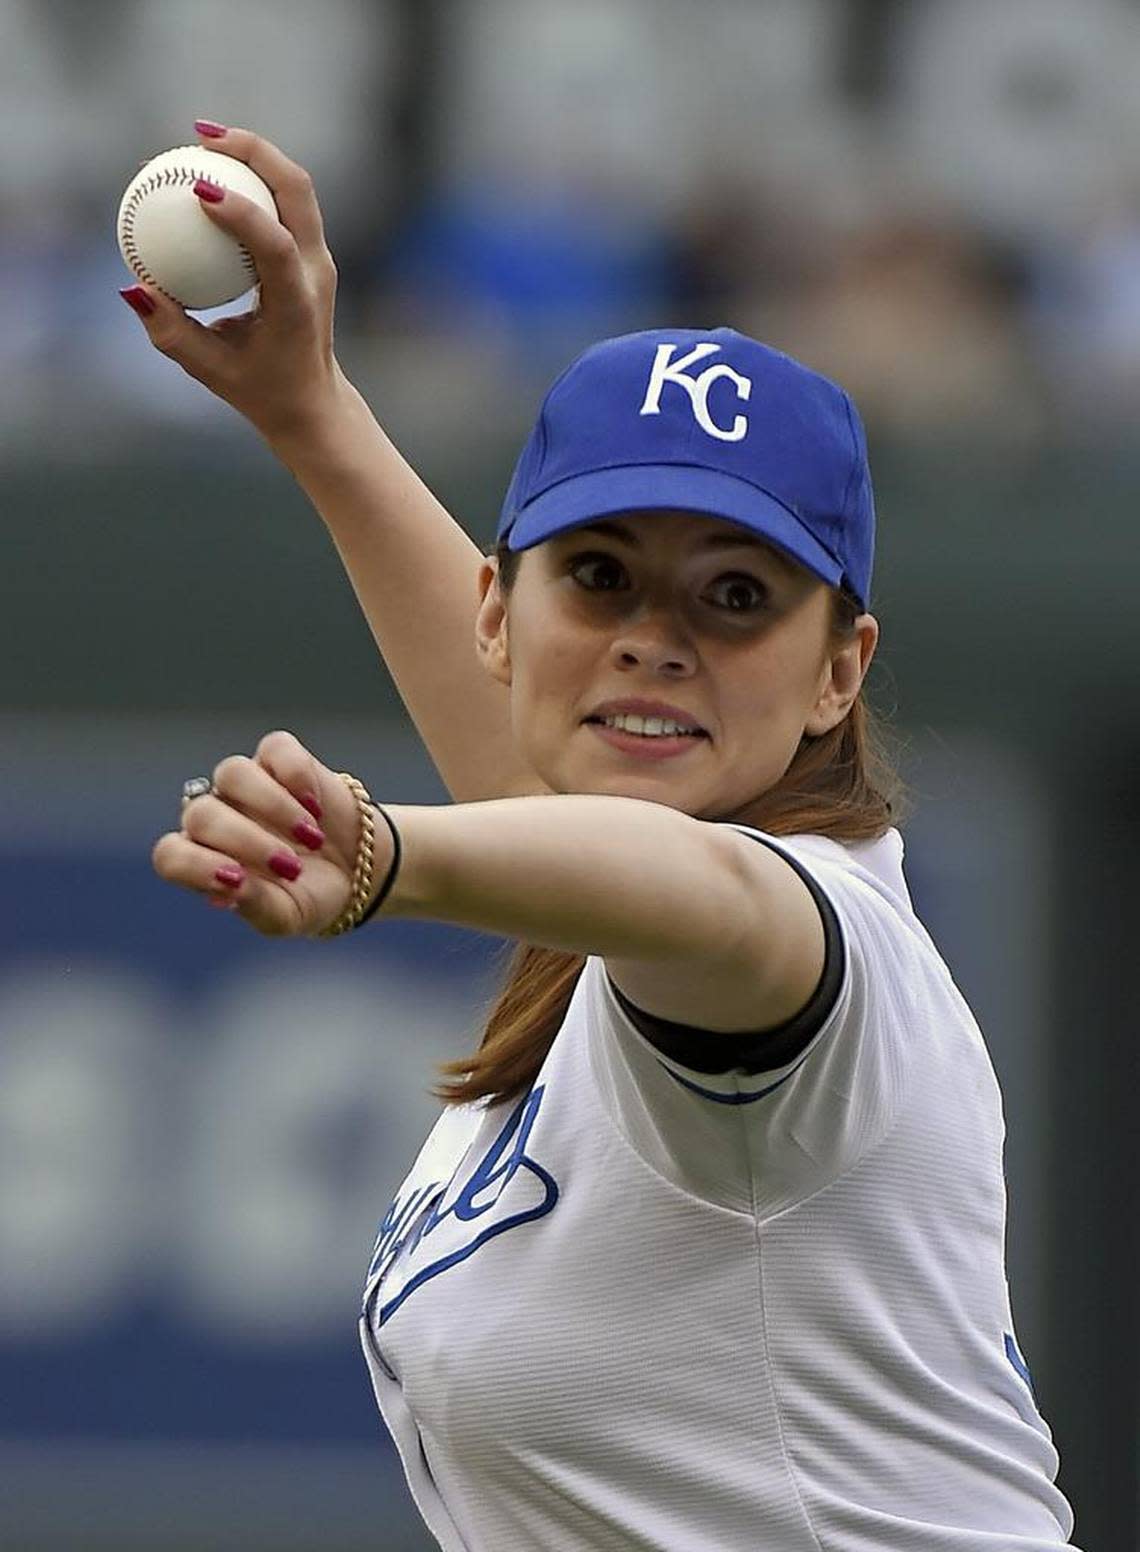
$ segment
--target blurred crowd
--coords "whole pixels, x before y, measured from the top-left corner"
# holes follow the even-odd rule
[[[784,349],[845,384],[874,432],[1036,446],[1061,439],[1125,439],[1140,405],[1140,0],[600,0],[0,0],[0,86],[6,153],[0,160],[0,455],[32,451],[46,431],[84,456],[189,425],[233,432],[234,416],[155,353],[115,293],[128,279],[113,233],[118,200],[141,160],[193,137],[192,118],[203,115],[262,131],[313,173],[340,274],[338,353],[378,411],[414,436],[454,438],[527,422],[546,382],[592,338],[670,321],[696,327],[726,322]]]

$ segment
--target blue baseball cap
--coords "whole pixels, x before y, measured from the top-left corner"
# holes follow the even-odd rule
[[[842,388],[786,355],[724,326],[709,330],[655,329],[607,339],[588,347],[549,388],[510,481],[496,537],[518,551],[599,517],[634,511],[672,510],[707,515],[742,524],[831,585],[845,585],[866,609],[871,580],[875,519],[865,434],[854,404]]]

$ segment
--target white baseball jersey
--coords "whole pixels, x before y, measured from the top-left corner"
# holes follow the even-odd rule
[[[751,1037],[694,1031],[629,1010],[595,955],[588,959],[555,1040],[530,1092],[513,1103],[445,1108],[383,1221],[366,1287],[361,1334],[377,1398],[423,1518],[445,1552],[1041,1552],[1069,1546],[1074,1514],[1055,1484],[1059,1461],[1017,1343],[1004,1266],[1005,1206],[1002,1098],[980,1030],[908,898],[899,832],[849,846],[813,834],[779,839],[736,825],[795,865],[817,898],[828,936],[827,967],[810,1006],[781,1030]]]

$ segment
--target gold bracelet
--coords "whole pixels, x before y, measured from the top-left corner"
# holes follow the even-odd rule
[[[372,889],[375,831],[372,801],[363,783],[349,773],[340,771],[339,776],[353,794],[359,810],[361,828],[352,881],[351,894],[347,905],[335,921],[316,935],[321,938],[337,936],[356,927],[367,910]]]

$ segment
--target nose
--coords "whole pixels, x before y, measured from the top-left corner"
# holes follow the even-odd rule
[[[627,669],[642,667],[653,673],[664,673],[675,677],[693,673],[696,665],[696,653],[679,633],[674,622],[661,613],[651,618],[643,617],[637,628],[629,627],[614,640],[612,651],[614,660]]]

